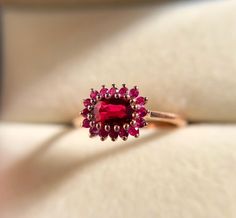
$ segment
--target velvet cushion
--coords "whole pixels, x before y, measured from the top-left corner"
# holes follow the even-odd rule
[[[222,217],[232,218],[236,216],[236,209],[235,205],[236,197],[236,176],[235,172],[236,158],[236,125],[216,125],[199,124],[176,130],[147,129],[142,131],[142,136],[138,139],[131,139],[125,142],[121,141],[114,142],[108,141],[102,142],[98,139],[88,139],[86,129],[72,129],[64,126],[0,123],[0,156],[1,160],[0,171],[0,217],[9,218],[30,218],[34,217],[41,218],[54,217],[63,218],[67,217],[74,218],[82,217],[87,218],[101,217],[110,218],[141,218],[148,217],[171,218],[193,218]]]
[[[3,96],[3,108],[2,119],[14,121],[47,122],[53,122],[68,123],[75,116],[82,107],[81,99],[87,97],[90,87],[99,88],[101,84],[109,85],[115,82],[119,85],[126,82],[129,86],[138,85],[143,95],[149,97],[149,107],[153,110],[162,110],[180,113],[192,121],[215,121],[228,122],[236,121],[236,81],[235,77],[236,61],[236,30],[235,26],[236,14],[236,1],[209,1],[211,2],[170,4],[162,7],[158,4],[146,6],[107,8],[88,8],[52,10],[42,8],[37,10],[17,8],[6,9],[4,15],[4,44],[5,64]]]

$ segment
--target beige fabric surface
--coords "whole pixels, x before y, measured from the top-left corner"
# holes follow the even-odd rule
[[[103,6],[101,5],[115,4],[119,3],[120,4],[124,4],[150,2],[158,1],[160,2],[164,0],[2,0],[2,1],[4,5],[23,6],[49,6],[53,7],[58,6],[62,6],[81,5],[98,5]]]
[[[81,107],[81,99],[85,97],[90,87],[114,83],[140,86],[144,94],[150,98],[150,109],[156,109],[177,112],[194,121],[236,121],[236,81],[235,77],[236,63],[236,54],[235,1],[206,2],[161,6],[157,4],[146,6],[107,8],[85,8],[52,10],[42,9],[5,8],[3,18],[4,52],[3,103],[2,120],[41,122],[69,122]],[[141,137],[124,142],[119,140],[115,143],[88,138],[86,129],[74,129],[61,125],[31,124],[19,124],[7,122],[0,124],[0,218],[45,218],[50,217],[69,218],[157,218],[236,218],[236,125],[211,124],[196,124],[180,129],[145,129],[141,131]]]
[[[236,125],[195,125],[176,130],[161,130],[149,129],[143,130],[141,138],[123,142],[119,140],[115,143],[108,141],[102,142],[98,139],[91,140],[87,136],[87,131],[83,129],[73,130],[62,126],[44,125],[34,125],[1,123],[0,130],[0,217],[6,218],[41,218],[52,217],[63,218],[67,217],[74,218],[82,217],[87,218],[101,217],[106,218],[194,218],[232,218],[236,217],[236,174],[235,170],[236,162]]]
[[[181,114],[193,121],[236,121],[236,81],[235,77],[236,67],[236,30],[235,26],[236,14],[236,1],[204,1],[196,3],[185,3],[162,6],[153,4],[146,6],[91,9],[87,8],[70,10],[28,9],[5,8],[4,19],[4,44],[5,64],[2,120],[41,122],[69,122],[82,106],[81,99],[86,97],[91,86],[99,89],[99,85],[115,83],[119,84],[138,85],[144,94],[150,98],[149,108],[176,112]]]

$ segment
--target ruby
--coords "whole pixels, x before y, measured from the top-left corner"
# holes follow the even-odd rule
[[[98,131],[99,132],[97,128],[95,127],[91,127],[89,130],[91,138],[92,137],[98,135]]]
[[[112,139],[116,139],[118,136],[118,132],[115,132],[114,129],[111,129],[109,133],[109,135]]]
[[[108,89],[104,87],[100,90],[100,93],[103,98],[108,91]]]
[[[119,132],[119,135],[122,139],[124,137],[128,137],[128,132],[122,128]]]
[[[113,119],[124,119],[128,117],[128,115],[127,106],[121,103],[120,101],[120,104],[114,104],[110,103],[107,101],[100,101],[95,105],[94,110],[95,121],[104,123],[106,121]]]
[[[140,105],[144,105],[146,102],[145,98],[140,96],[136,99],[136,103]]]
[[[126,87],[122,87],[119,91],[119,93],[122,97],[126,94],[127,94],[128,89]]]
[[[88,119],[84,119],[83,122],[82,126],[86,128],[89,128],[90,126],[90,121]]]
[[[90,96],[92,99],[96,99],[98,92],[99,91],[94,90],[92,92],[91,90]]]
[[[117,88],[113,87],[109,90],[109,94],[112,95],[114,95],[116,92]]]
[[[134,98],[138,96],[139,94],[139,93],[138,89],[134,88],[129,90],[131,91],[129,93],[130,97]]]
[[[100,137],[105,138],[108,136],[108,132],[106,131],[104,131],[106,130],[102,128],[101,130],[100,128],[99,135]]]
[[[147,115],[148,111],[143,107],[142,107],[137,111],[140,116],[143,117]]]
[[[88,113],[89,115],[89,110],[86,108],[82,110],[84,111],[81,112],[81,114],[83,117],[87,117]]]
[[[139,129],[136,127],[130,127],[129,130],[128,130],[130,135],[134,136],[138,136],[139,134]]]
[[[146,122],[143,118],[139,118],[137,119],[136,120],[136,126],[140,128],[141,128],[145,126],[146,126]]]
[[[146,122],[143,117],[147,115],[148,112],[144,106],[146,102],[146,98],[139,96],[139,89],[135,86],[129,90],[124,84],[118,90],[113,83],[111,88],[107,88],[103,85],[99,91],[93,89],[90,93],[90,98],[85,99],[83,103],[85,107],[81,113],[83,117],[85,117],[82,123],[82,127],[89,128],[90,136],[95,136],[99,135],[103,141],[108,136],[114,141],[118,136],[124,140],[128,138],[129,134],[136,137],[139,135],[139,128],[146,126]],[[125,129],[122,127],[127,125],[129,124],[129,128]]]
[[[87,107],[90,105],[91,105],[91,99],[87,98],[89,99],[85,99],[83,102],[84,106]]]

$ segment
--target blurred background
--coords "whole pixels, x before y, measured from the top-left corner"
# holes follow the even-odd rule
[[[234,218],[236,214],[236,174],[235,170],[236,160],[236,39],[236,0],[202,1],[114,0],[2,0],[0,9],[1,27],[0,35],[1,69],[0,171],[0,218],[84,217],[140,218],[153,217],[190,218],[221,217]],[[70,128],[71,122],[83,107],[82,100],[88,96],[90,88],[100,89],[103,84],[109,86],[115,82],[119,88],[124,82],[130,87],[139,85],[141,94],[149,98],[148,109],[173,112],[183,116],[191,123],[188,127],[178,130],[144,129],[140,139],[114,143],[92,140],[87,137],[87,130]]]

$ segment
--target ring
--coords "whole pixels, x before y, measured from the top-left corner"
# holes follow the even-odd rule
[[[149,123],[146,121],[154,121],[167,123],[172,124],[178,127],[186,126],[187,121],[177,114],[157,111],[151,111],[147,110],[145,106],[148,100],[147,97],[140,96],[138,87],[135,86],[129,90],[124,83],[119,90],[114,83],[109,90],[104,84],[100,91],[95,90],[91,88],[90,97],[83,101],[84,108],[81,112],[81,116],[74,119],[74,125],[78,127],[78,120],[82,121],[82,127],[89,128],[90,137],[99,136],[103,142],[109,136],[113,142],[119,137],[124,140],[127,140],[128,136],[139,137],[139,129],[145,127]],[[82,116],[83,120],[80,120]]]

